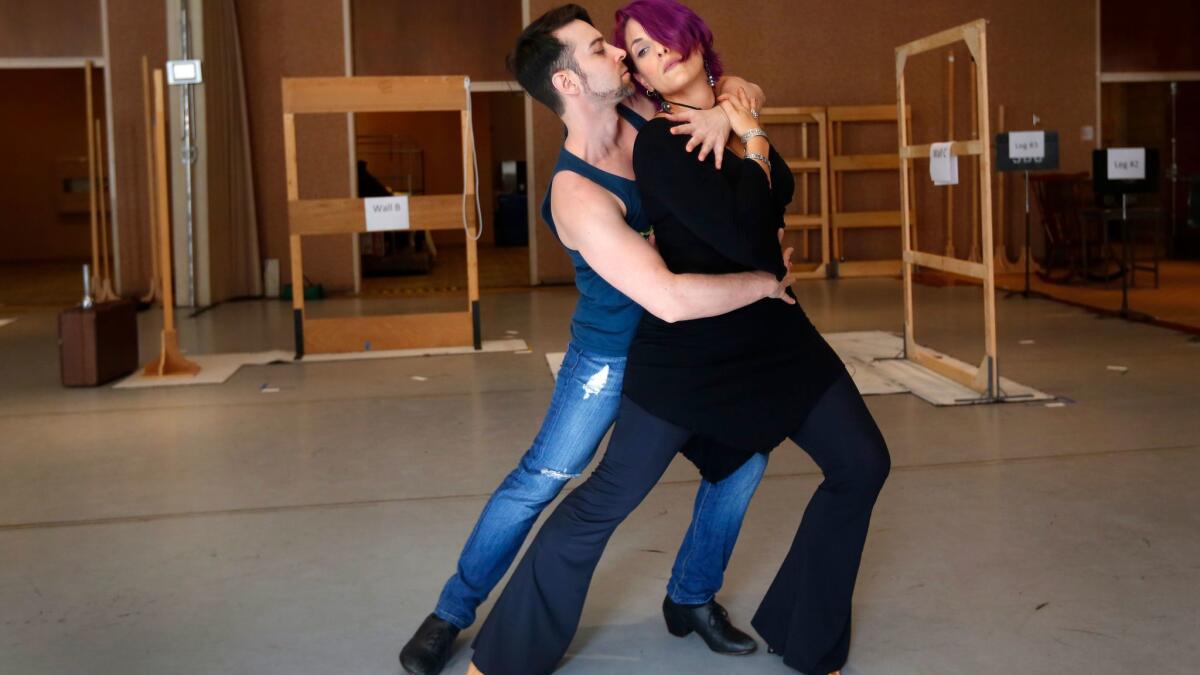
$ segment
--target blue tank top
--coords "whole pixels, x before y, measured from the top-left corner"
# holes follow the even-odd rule
[[[589,266],[580,253],[563,245],[575,268],[575,283],[580,295],[571,323],[572,341],[582,349],[606,356],[626,356],[643,312],[642,308],[608,283]],[[553,171],[541,209],[542,216],[557,239],[558,236],[551,212],[551,186],[555,175],[560,171],[572,171],[594,182],[619,198],[626,207],[625,221],[638,233],[648,233],[650,225],[643,211],[640,196],[635,181],[601,170],[569,152],[563,147]],[[618,113],[636,129],[640,130],[646,121],[625,105],[617,105]]]

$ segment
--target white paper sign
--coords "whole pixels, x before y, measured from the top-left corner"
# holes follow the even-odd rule
[[[958,172],[958,157],[953,154],[951,142],[932,143],[930,154],[930,176],[934,184],[938,186],[955,185],[959,183]]]
[[[408,196],[385,197],[364,198],[364,205],[366,220],[366,229],[370,232],[382,231],[405,230],[410,229]]]
[[[1145,148],[1108,148],[1107,153],[1107,176],[1109,180],[1144,180],[1146,176],[1146,153]]]
[[[1045,131],[1028,131],[1024,132],[1009,132],[1009,159],[1043,159],[1046,153],[1045,136]]]

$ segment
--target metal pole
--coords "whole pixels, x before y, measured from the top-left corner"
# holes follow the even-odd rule
[[[1122,217],[1123,255],[1122,284],[1122,297],[1121,316],[1128,317],[1129,313],[1128,298],[1129,275],[1133,273],[1130,263],[1131,243],[1129,239],[1129,232],[1127,216],[1127,195],[1122,191],[1121,200]]]
[[[1171,146],[1170,187],[1170,242],[1167,246],[1172,246],[1176,240],[1177,224],[1177,188],[1178,176],[1177,153],[1177,135],[1176,131],[1177,109],[1178,82],[1170,82],[1171,136],[1170,140]]]
[[[86,310],[92,308],[94,303],[91,293],[91,278],[89,266],[86,262],[83,266],[83,288],[84,292],[81,304],[81,307]]]
[[[1032,255],[1030,237],[1031,239],[1030,212],[1029,181],[1029,170],[1024,171],[1024,184],[1025,210],[1024,214],[1025,236],[1025,282],[1023,296],[1027,298],[1030,294],[1031,274],[1031,257]]]
[[[194,231],[193,185],[193,169],[196,157],[193,141],[192,116],[192,84],[184,84],[181,90],[182,143],[181,158],[184,165],[187,256],[188,280],[188,307],[196,306],[195,291]],[[182,59],[191,59],[189,34],[190,30],[188,15],[188,0],[181,0],[181,41]]]

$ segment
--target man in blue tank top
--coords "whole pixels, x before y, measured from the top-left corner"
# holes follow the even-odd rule
[[[533,444],[486,504],[460,555],[456,572],[444,586],[437,605],[402,650],[399,660],[408,674],[435,675],[445,666],[458,633],[474,622],[476,610],[510,566],[538,515],[590,462],[617,414],[627,352],[644,309],[665,320],[676,321],[721,315],[769,296],[793,303],[784,293],[787,284],[764,272],[717,275],[673,274],[643,235],[648,233],[632,171],[632,149],[637,130],[653,110],[634,111],[625,104],[649,109],[649,102],[635,98],[623,52],[605,41],[582,7],[570,5],[552,10],[530,24],[520,36],[509,64],[525,91],[560,115],[568,130],[542,209],[543,217],[572,260],[580,296],[571,324],[571,336],[550,406]],[[714,652],[746,655],[756,649],[755,640],[731,625],[724,610],[715,600],[748,503],[765,470],[766,458],[760,454],[717,484],[701,480],[691,522],[676,558],[663,606],[670,623],[697,631]],[[720,108],[689,114],[694,144],[703,146],[698,157],[723,150],[730,125]],[[735,78],[733,85],[746,87],[762,98],[760,89]]]

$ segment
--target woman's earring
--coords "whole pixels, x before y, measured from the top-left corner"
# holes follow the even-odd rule
[[[647,89],[646,92],[647,96],[651,98],[658,98],[660,110],[663,112],[669,113],[671,109],[670,104],[666,100],[661,98],[657,92],[653,89]]]
[[[715,87],[716,82],[708,67],[707,61],[704,62],[704,67],[707,77],[707,82],[710,87]]]

